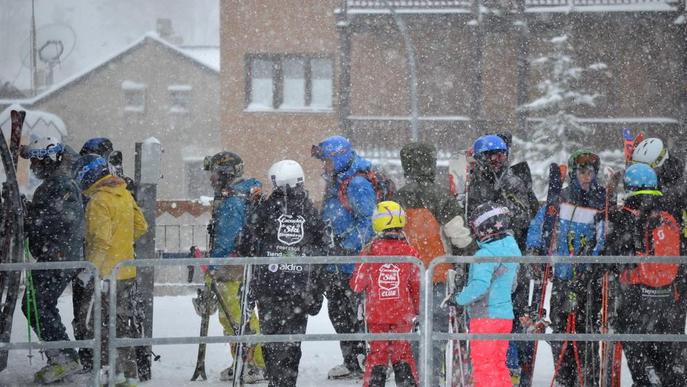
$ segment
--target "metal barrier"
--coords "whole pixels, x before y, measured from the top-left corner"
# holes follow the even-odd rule
[[[432,369],[432,359],[431,350],[433,341],[460,340],[498,340],[521,341],[537,341],[541,340],[552,341],[609,341],[639,342],[643,341],[666,342],[687,342],[687,335],[683,334],[617,334],[613,333],[595,334],[568,334],[548,333],[534,334],[526,333],[492,334],[446,333],[433,331],[433,323],[429,311],[433,310],[433,301],[431,297],[427,297],[425,304],[426,309],[425,314],[425,329],[424,333],[425,349],[423,369],[428,370]],[[577,257],[561,256],[539,257],[503,257],[445,256],[434,259],[425,272],[425,283],[430,285],[434,271],[438,265],[443,263],[460,264],[487,263],[487,262],[504,263],[537,264],[554,264],[558,263],[579,264],[626,264],[649,263],[670,263],[687,264],[687,257],[658,257],[614,256],[593,256]],[[431,372],[421,374],[422,385],[430,386]],[[430,294],[426,290],[424,294]]]
[[[419,367],[418,371],[421,376],[424,372],[423,367],[424,342],[421,333],[425,330],[423,314],[425,310],[425,277],[422,273],[424,267],[421,261],[414,257],[370,257],[346,256],[344,257],[271,257],[249,258],[202,258],[180,259],[139,259],[120,262],[114,267],[110,277],[109,316],[108,364],[110,370],[114,370],[116,362],[116,348],[125,347],[153,345],[216,343],[238,343],[251,344],[275,342],[312,341],[392,340],[399,340],[418,341],[420,352]],[[301,334],[267,335],[262,334],[241,336],[214,336],[200,337],[196,336],[159,338],[120,338],[116,336],[116,301],[117,273],[124,267],[194,266],[207,265],[221,266],[226,265],[267,265],[277,263],[319,264],[347,264],[359,262],[388,263],[410,263],[420,268],[420,327],[419,332],[409,333],[368,333],[346,334]],[[114,386],[115,377],[114,372],[108,372],[108,386]]]
[[[206,224],[156,224],[156,231],[157,238],[156,243],[156,250],[175,252],[187,252],[191,246],[198,246],[202,250],[206,250],[209,243],[209,238]]]
[[[93,370],[99,370],[101,366],[101,355],[100,357],[101,345],[100,339],[101,333],[101,290],[99,286],[95,286],[93,315],[94,320],[93,329],[93,339],[86,340],[35,342],[0,343],[0,350],[4,351],[24,349],[51,349],[74,348],[89,348],[93,349]],[[68,261],[64,262],[47,262],[25,263],[8,263],[0,264],[0,272],[5,272],[29,270],[54,270],[77,269],[85,269],[89,270],[94,278],[98,278],[99,274],[97,269],[92,263],[85,261]],[[93,372],[93,387],[99,387],[99,372]],[[18,297],[17,301],[22,298]]]

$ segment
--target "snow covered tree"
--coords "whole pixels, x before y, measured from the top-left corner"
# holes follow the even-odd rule
[[[537,58],[530,63],[539,69],[544,78],[536,85],[542,96],[518,108],[531,113],[542,120],[534,125],[527,139],[514,138],[514,142],[519,158],[529,161],[535,181],[535,192],[540,195],[546,191],[548,165],[552,162],[561,163],[566,161],[569,154],[578,148],[590,146],[590,137],[593,129],[582,124],[574,114],[574,109],[579,106],[594,106],[599,94],[591,94],[580,88],[579,83],[585,72],[605,69],[606,65],[602,63],[593,64],[587,67],[581,67],[576,64],[574,57],[574,49],[569,40],[568,35],[564,34],[550,39],[551,50],[549,55]]]

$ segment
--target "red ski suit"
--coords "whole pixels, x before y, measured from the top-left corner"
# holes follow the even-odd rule
[[[418,266],[408,263],[357,263],[349,284],[354,292],[365,293],[365,315],[368,332],[373,333],[407,333],[413,330],[413,320],[419,313],[420,273]],[[373,367],[378,365],[387,366],[390,359],[393,364],[406,362],[410,367],[417,383],[417,372],[410,342],[397,340],[395,341],[370,341],[370,350],[366,358],[363,386],[368,387]],[[378,237],[362,250],[361,256],[413,256],[419,258],[419,252],[404,239]]]

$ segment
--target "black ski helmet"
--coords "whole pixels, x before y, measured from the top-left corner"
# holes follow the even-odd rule
[[[477,240],[484,242],[510,232],[510,212],[508,208],[497,204],[493,202],[487,202],[478,206],[472,213],[469,220],[470,227]]]
[[[223,185],[243,175],[244,167],[243,161],[239,155],[233,152],[227,151],[222,151],[214,155],[206,157],[204,161],[204,169],[211,172],[213,174],[217,174],[223,182]]]
[[[92,138],[86,141],[80,150],[79,155],[82,156],[89,154],[94,154],[99,155],[107,159],[109,155],[113,150],[113,144],[108,138],[104,137],[95,137],[97,138]]]
[[[436,174],[437,152],[435,146],[428,143],[418,142],[415,142],[404,145],[400,152],[401,165],[405,176],[408,177],[420,177],[433,178]]]
[[[74,164],[73,169],[74,180],[78,183],[82,190],[86,190],[96,182],[110,173],[107,161],[101,156],[94,154],[88,154],[78,159]]]

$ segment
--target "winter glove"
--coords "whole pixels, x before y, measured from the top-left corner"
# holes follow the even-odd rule
[[[450,221],[444,225],[444,233],[451,241],[453,245],[459,248],[465,248],[472,242],[472,238],[470,236],[470,230],[464,226],[464,219],[460,216],[456,216]]]

